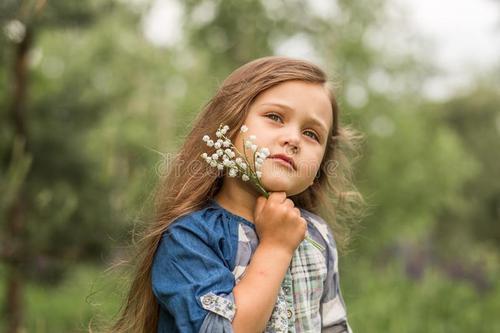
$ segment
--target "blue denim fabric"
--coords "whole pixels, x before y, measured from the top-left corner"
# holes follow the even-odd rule
[[[210,292],[219,295],[226,295],[231,298],[235,282],[233,273],[238,241],[238,228],[237,217],[210,203],[207,207],[178,218],[170,225],[163,235],[155,255],[152,268],[152,288],[160,307],[158,332],[199,332],[205,318],[209,312],[202,307],[200,297]],[[228,325],[229,320],[219,317],[227,321],[224,326]]]

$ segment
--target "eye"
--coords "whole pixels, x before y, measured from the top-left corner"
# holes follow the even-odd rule
[[[282,121],[281,115],[280,117],[278,114],[270,113],[268,114],[265,115],[265,116],[276,121],[276,119],[280,121]]]
[[[319,142],[320,141],[318,135],[314,132],[309,130],[304,132],[304,133],[308,133],[312,134],[312,136],[310,135],[306,135],[309,136],[315,140]]]

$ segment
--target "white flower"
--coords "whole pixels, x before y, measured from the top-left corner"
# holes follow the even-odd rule
[[[243,181],[250,181],[260,188],[264,193],[259,180],[262,177],[261,166],[265,160],[270,154],[269,149],[265,148],[260,148],[253,142],[257,139],[256,135],[250,135],[249,138],[244,140],[244,147],[250,149],[254,152],[255,159],[253,163],[254,168],[248,163],[247,156],[242,156],[240,152],[234,146],[230,139],[223,136],[229,131],[229,126],[223,126],[222,124],[216,132],[217,139],[215,143],[208,135],[203,136],[203,141],[210,147],[214,147],[216,151],[209,154],[206,153],[200,154],[210,166],[215,167],[221,171],[227,168],[229,177],[236,177],[240,175]],[[248,132],[248,126],[242,125],[240,129],[243,132]],[[255,169],[255,175],[253,173]]]
[[[268,148],[263,148],[260,150],[262,154],[266,157],[268,157],[270,154],[270,152]]]

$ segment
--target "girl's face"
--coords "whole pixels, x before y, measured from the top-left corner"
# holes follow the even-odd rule
[[[313,182],[318,171],[325,152],[327,140],[333,122],[332,107],[327,90],[323,85],[302,81],[295,80],[284,82],[261,93],[252,104],[244,124],[249,128],[246,133],[239,132],[234,142],[239,151],[243,153],[243,139],[253,135],[257,136],[254,142],[260,147],[267,147],[270,151],[270,155],[264,162],[261,169],[262,173],[261,181],[266,189],[271,192],[280,191],[286,192],[288,196],[299,194],[308,188]],[[246,148],[249,161],[253,164],[253,155],[251,150]],[[274,155],[281,155],[292,162],[290,164]]]

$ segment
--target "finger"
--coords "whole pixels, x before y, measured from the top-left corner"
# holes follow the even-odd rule
[[[290,209],[295,207],[295,206],[294,202],[290,199],[286,198],[288,199],[285,199],[284,204],[285,206],[290,208]]]
[[[301,218],[302,222],[306,225],[307,228],[307,223],[306,219],[305,219],[301,217],[300,220]]]
[[[272,201],[280,204],[284,202],[286,199],[286,192],[274,192],[269,196],[269,200],[273,200]]]
[[[304,237],[304,238],[307,237],[308,233],[307,221],[303,218],[300,219],[303,221],[303,222],[305,226]]]

